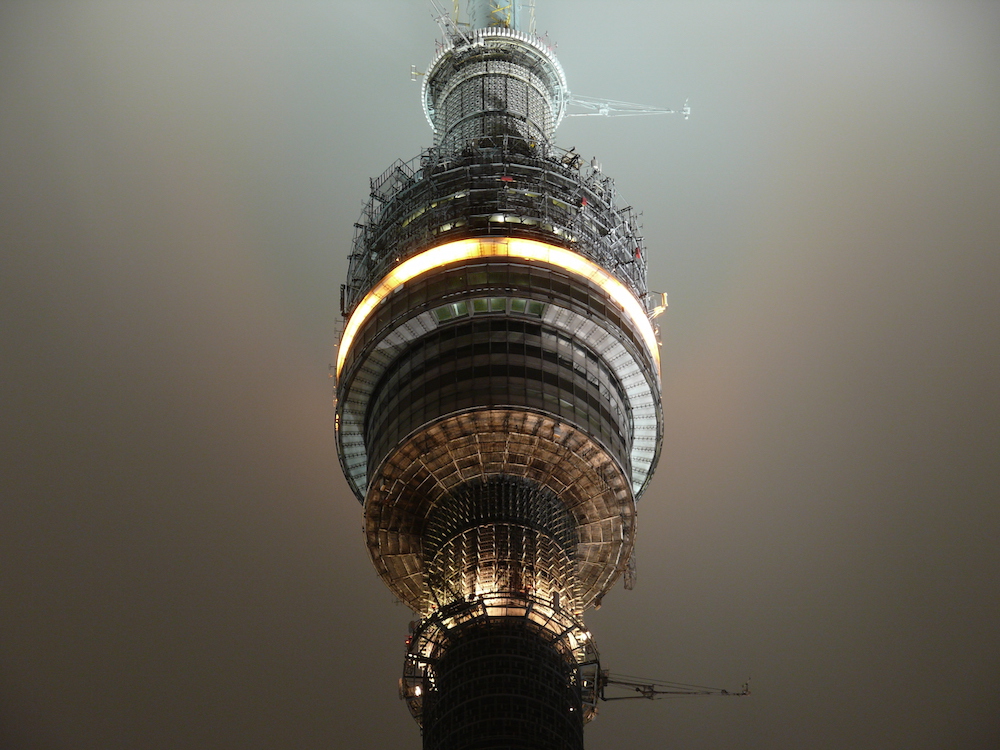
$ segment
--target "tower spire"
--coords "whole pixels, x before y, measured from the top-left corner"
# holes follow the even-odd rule
[[[470,27],[475,30],[487,28],[503,28],[515,30],[520,30],[521,16],[521,8],[518,0],[469,0]]]

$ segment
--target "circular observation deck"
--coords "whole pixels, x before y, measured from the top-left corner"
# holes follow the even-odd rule
[[[557,496],[573,516],[579,536],[573,551],[576,583],[559,591],[568,610],[580,612],[610,587],[625,567],[633,542],[634,498],[643,490],[655,461],[660,429],[655,339],[645,312],[627,288],[599,266],[570,251],[530,240],[481,238],[448,243],[408,259],[358,304],[348,323],[338,362],[337,436],[345,472],[365,504],[367,541],[377,570],[398,597],[425,615],[443,602],[430,584],[425,532],[436,508],[447,502],[468,483],[492,477],[517,477]],[[550,571],[542,571],[533,585],[562,578]]]

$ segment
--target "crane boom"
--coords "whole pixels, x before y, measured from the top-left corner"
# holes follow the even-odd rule
[[[731,691],[721,688],[664,681],[658,681],[628,676],[615,675],[604,669],[601,673],[599,688],[599,698],[605,701],[635,699],[645,699],[652,700],[665,697],[688,696],[705,696],[744,697],[750,695],[749,680],[743,684],[739,691]],[[608,688],[630,691],[634,694],[608,696],[606,692]]]
[[[689,119],[691,112],[688,100],[685,100],[683,107],[679,110],[645,105],[641,104],[582,96],[571,94],[566,104],[588,111],[578,112],[568,112],[566,116],[625,116],[659,114],[682,114],[685,120]]]

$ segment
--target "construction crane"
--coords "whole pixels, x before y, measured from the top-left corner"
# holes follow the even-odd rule
[[[639,699],[655,700],[660,698],[686,696],[705,696],[744,697],[750,695],[749,680],[743,684],[739,691],[730,691],[720,688],[666,681],[653,680],[626,675],[613,674],[603,669],[600,674],[598,694],[600,699],[604,701]],[[607,695],[607,689],[616,689],[629,692],[632,694],[620,695]]]

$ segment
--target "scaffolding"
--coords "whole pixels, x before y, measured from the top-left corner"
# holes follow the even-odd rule
[[[572,249],[616,275],[641,301],[646,299],[646,262],[638,216],[630,206],[619,206],[614,181],[595,166],[585,166],[576,151],[540,145],[534,147],[519,137],[504,136],[471,145],[459,152],[432,147],[409,161],[398,160],[370,185],[370,197],[356,225],[347,280],[342,295],[342,314],[349,315],[362,297],[398,263],[424,249],[451,240],[475,236],[506,236],[536,239]]]

